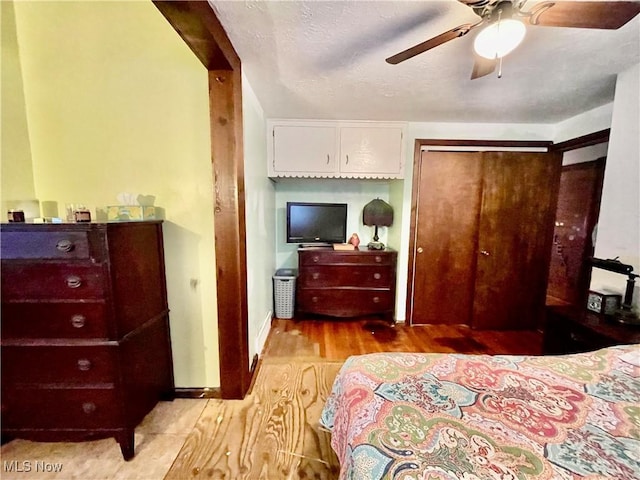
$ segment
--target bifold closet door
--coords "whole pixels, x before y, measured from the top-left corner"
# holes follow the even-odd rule
[[[561,169],[561,154],[549,153],[499,152],[484,152],[483,157],[483,181],[479,228],[472,324],[476,329],[529,329],[538,327],[544,311],[551,248]]]
[[[544,308],[550,251],[562,160],[559,154],[520,152],[433,152],[422,152],[420,167],[418,171],[411,297],[409,301],[409,319],[412,324],[466,324],[478,329],[523,329],[536,327]]]

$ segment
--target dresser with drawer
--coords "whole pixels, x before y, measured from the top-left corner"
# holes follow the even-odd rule
[[[2,436],[4,441],[14,438],[26,438],[38,441],[80,441],[113,436],[119,444],[124,458],[129,461],[134,455],[134,429],[159,400],[172,400],[174,389],[161,221],[147,222],[52,224],[2,224],[0,237],[1,279],[1,335]]]
[[[298,258],[299,274],[296,287],[296,308],[298,312],[341,317],[353,317],[369,315],[381,315],[389,320],[393,320],[395,301],[396,269],[397,252],[391,249],[379,250],[337,250],[311,247],[298,249]]]

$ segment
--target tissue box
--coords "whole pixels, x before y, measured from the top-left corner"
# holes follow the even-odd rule
[[[138,206],[119,205],[115,206],[107,206],[107,221],[131,221],[152,220],[156,220],[156,210],[154,206]]]

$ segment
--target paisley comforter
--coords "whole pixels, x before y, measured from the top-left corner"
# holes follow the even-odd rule
[[[339,372],[321,416],[321,423],[332,432],[331,444],[341,463],[341,479],[462,480],[519,479],[640,479],[640,345],[609,348],[587,353],[558,356],[502,356],[442,354],[383,353],[350,357]]]

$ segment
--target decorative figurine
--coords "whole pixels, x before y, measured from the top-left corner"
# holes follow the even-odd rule
[[[357,233],[353,233],[348,242],[354,246],[354,248],[358,248],[360,241],[359,237]]]

